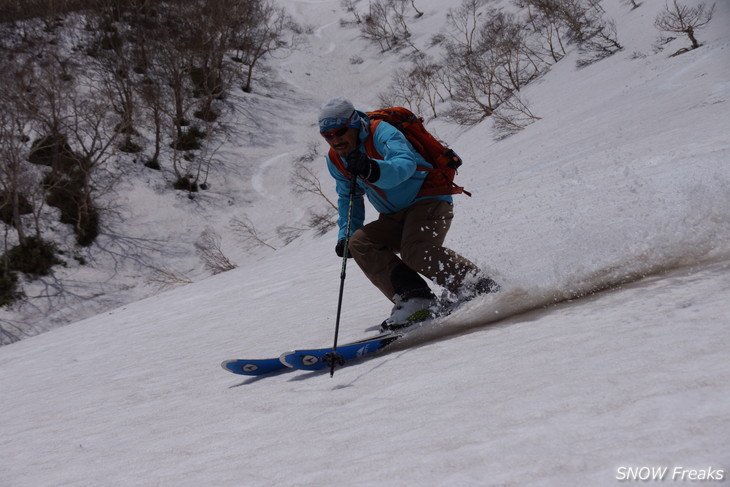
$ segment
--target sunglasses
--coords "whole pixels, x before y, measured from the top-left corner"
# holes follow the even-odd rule
[[[349,125],[352,119],[356,112],[354,110],[346,122],[344,126],[339,128],[330,130],[325,132],[321,132],[321,135],[327,140],[331,140],[336,137],[341,137],[347,132],[350,127]]]
[[[346,125],[338,129],[334,129],[327,132],[321,133],[321,134],[325,139],[330,140],[334,139],[336,137],[340,137],[344,135],[349,129],[350,127]]]

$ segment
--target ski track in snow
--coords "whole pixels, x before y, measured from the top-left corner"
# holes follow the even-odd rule
[[[280,154],[270,158],[258,165],[256,171],[251,179],[251,183],[254,190],[260,195],[266,198],[274,198],[275,191],[271,190],[272,189],[267,190],[265,180],[268,172],[271,168],[273,166],[281,160],[290,155],[287,151],[286,153]]]

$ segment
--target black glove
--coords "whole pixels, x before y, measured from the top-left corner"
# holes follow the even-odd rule
[[[368,156],[359,150],[355,150],[346,156],[347,164],[347,170],[351,174],[369,182],[372,183],[376,182],[380,176],[380,168],[377,162],[367,157]]]
[[[337,242],[335,250],[338,257],[343,257],[344,253],[345,245],[345,239],[342,239]],[[348,252],[348,258],[352,258],[352,254]]]

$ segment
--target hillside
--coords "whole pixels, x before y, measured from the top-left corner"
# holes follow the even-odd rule
[[[0,484],[9,486],[288,485],[614,485],[623,468],[666,467],[671,480],[676,468],[728,472],[730,373],[727,326],[730,321],[730,164],[730,33],[730,4],[718,1],[712,23],[698,33],[704,46],[675,57],[668,56],[688,43],[679,37],[658,51],[653,23],[661,3],[645,2],[634,11],[618,0],[604,0],[606,14],[615,19],[623,51],[579,70],[575,49],[522,92],[541,119],[513,136],[497,142],[490,120],[469,128],[434,119],[428,125],[466,160],[458,178],[475,196],[458,198],[448,244],[491,272],[504,286],[504,293],[474,301],[445,322],[390,352],[328,374],[292,372],[256,380],[229,375],[217,365],[226,358],[274,356],[289,348],[331,343],[341,262],[334,256],[335,230],[321,237],[310,231],[287,245],[246,250],[236,243],[228,224],[244,212],[267,238],[285,221],[297,220],[316,199],[293,194],[285,185],[294,159],[313,141],[323,150],[315,120],[318,106],[333,94],[350,97],[359,108],[373,108],[403,58],[362,40],[355,27],[341,24],[340,0],[287,2],[294,15],[313,29],[300,49],[275,64],[270,93],[250,95],[240,106],[237,135],[221,151],[229,172],[217,176],[202,201],[180,196],[173,206],[154,186],[131,180],[124,193],[130,213],[119,215],[128,233],[106,235],[97,261],[121,263],[103,279],[86,267],[65,270],[82,293],[97,285],[109,290],[99,304],[81,298],[50,317],[49,323],[80,312],[91,316],[0,349]],[[364,337],[391,307],[352,265],[347,274],[341,340]],[[223,234],[223,249],[239,268],[209,278],[180,228],[193,235],[212,225]],[[155,285],[133,286],[149,258],[148,248],[196,282],[153,295]],[[412,22],[413,41],[423,47],[446,18],[441,1],[416,2],[425,14]],[[333,194],[324,168],[319,168],[325,190]]]

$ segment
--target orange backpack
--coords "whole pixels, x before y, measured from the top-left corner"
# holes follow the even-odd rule
[[[373,135],[380,121],[386,121],[401,131],[417,152],[422,155],[424,159],[434,167],[418,166],[416,171],[426,171],[427,175],[417,197],[460,194],[472,194],[454,183],[454,178],[463,160],[451,149],[447,148],[425,129],[422,118],[418,117],[405,107],[391,107],[377,110],[366,113],[371,120],[370,131],[364,142],[366,154],[372,159],[384,159],[376,150],[373,140]],[[340,171],[348,177],[347,171],[341,159],[331,148],[328,157]]]

